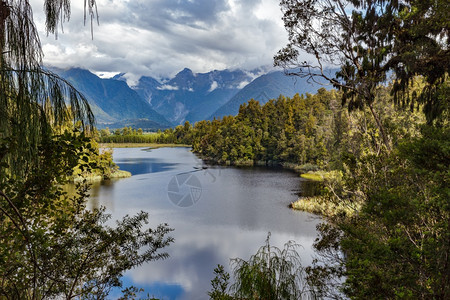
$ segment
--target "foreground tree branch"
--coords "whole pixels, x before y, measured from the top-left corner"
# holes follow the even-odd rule
[[[443,110],[438,108],[446,105],[448,97],[442,95],[445,91],[448,95],[448,76],[450,61],[448,33],[450,16],[441,12],[450,10],[449,1],[386,1],[382,0],[362,1],[336,0],[281,0],[281,7],[284,14],[283,19],[290,41],[274,58],[274,64],[283,68],[288,75],[294,75],[328,83],[343,91],[342,102],[348,104],[349,110],[358,109],[368,106],[376,122],[385,147],[389,150],[391,145],[382,121],[373,106],[376,96],[376,87],[387,82],[388,75],[393,73],[396,77],[392,89],[395,104],[413,108],[417,102],[423,103],[429,122],[441,118]],[[425,76],[428,88],[423,89],[418,98],[411,95],[406,91],[417,75]],[[301,59],[306,52],[315,58],[314,62]],[[327,70],[338,70],[334,75],[327,74]],[[441,86],[439,94],[436,89],[437,86]]]

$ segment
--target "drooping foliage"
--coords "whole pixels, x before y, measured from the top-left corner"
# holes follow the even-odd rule
[[[232,264],[234,282],[230,284],[230,275],[224,271],[223,266],[219,265],[215,270],[216,277],[211,281],[213,289],[208,294],[213,300],[246,299],[269,299],[273,300],[280,299],[308,299],[309,293],[305,280],[304,272],[298,251],[299,245],[291,241],[287,242],[282,249],[270,244],[270,233],[265,244],[253,255],[247,260],[239,258],[232,259],[231,266]]]
[[[84,183],[77,186],[75,195],[68,195],[62,188],[74,174],[75,168],[83,173],[98,170],[103,174],[112,168],[110,155],[102,156],[88,134],[92,134],[93,115],[85,98],[67,82],[42,67],[42,51],[28,0],[1,0],[0,5],[0,262],[0,298],[11,299],[105,299],[112,288],[122,286],[121,278],[127,270],[153,260],[166,258],[167,254],[160,251],[174,240],[166,235],[172,230],[164,223],[153,229],[147,227],[148,213],[142,212],[133,217],[126,216],[113,227],[105,225],[109,217],[102,209],[86,210],[87,187]],[[56,34],[61,23],[68,20],[70,15],[70,0],[46,0],[45,5],[47,33]],[[96,17],[95,0],[89,0],[85,2],[85,16]],[[83,133],[73,129],[82,127]],[[130,293],[130,289],[126,289],[125,294]]]
[[[88,138],[81,134],[66,132],[63,134],[46,139],[38,149],[39,159],[26,178],[16,178],[10,175],[0,177],[0,220],[1,224],[0,235],[0,296],[9,299],[22,299],[89,298],[104,299],[113,287],[122,287],[121,277],[125,271],[150,261],[167,258],[167,253],[160,251],[174,240],[168,236],[171,230],[165,223],[153,229],[147,227],[148,214],[143,212],[131,217],[127,216],[111,227],[105,224],[111,216],[105,214],[104,209],[86,209],[87,185],[80,184],[75,195],[70,195],[61,188],[66,184],[75,167],[88,171],[95,166],[95,162],[90,161],[86,154],[93,150]]]
[[[5,0],[0,2],[0,138],[8,138],[10,172],[17,172],[22,176],[26,173],[26,169],[35,161],[38,145],[42,140],[43,136],[50,134],[52,126],[60,125],[68,119],[80,121],[86,126],[93,125],[94,119],[92,113],[85,97],[74,89],[68,82],[43,67],[42,62],[43,55],[37,29],[33,21],[33,14],[29,1],[23,0],[17,1]],[[47,33],[56,33],[61,21],[69,20],[70,14],[70,2],[62,0],[45,0],[46,24]],[[95,1],[90,0],[86,3],[90,17],[94,16]]]
[[[367,1],[331,0],[281,0],[281,7],[284,14],[283,20],[289,37],[289,44],[279,51],[275,58],[275,65],[283,67],[288,74],[305,77],[315,80],[323,79],[343,91],[342,100],[350,110],[366,106],[370,108],[386,147],[390,148],[385,130],[373,105],[378,85],[387,81],[392,73],[396,76],[391,90],[394,102],[413,109],[418,102],[423,102],[429,123],[440,117],[448,105],[448,76],[450,61],[448,33],[449,29],[449,15],[443,12],[450,10],[448,1],[418,1],[414,0],[400,1],[373,0]],[[427,86],[417,94],[410,94],[408,89],[418,75],[424,76]],[[328,69],[339,69],[334,75]],[[310,55],[304,59],[305,52]]]

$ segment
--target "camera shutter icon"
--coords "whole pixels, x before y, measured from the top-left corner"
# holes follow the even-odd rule
[[[189,207],[193,205],[198,202],[201,197],[202,191],[202,187],[200,182],[198,178],[193,174],[180,174],[173,177],[170,181],[168,185],[168,196],[171,202],[177,206],[182,207]]]

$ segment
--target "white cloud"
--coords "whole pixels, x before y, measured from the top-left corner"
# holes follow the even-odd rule
[[[209,90],[208,91],[208,92],[212,92],[213,91],[218,87],[218,83],[215,81],[213,81]]]
[[[46,36],[44,30],[45,21],[42,12],[42,0],[31,0],[45,55],[44,63],[63,68],[75,66],[89,69],[94,72],[130,73],[132,78],[138,78],[143,75],[159,78],[172,76],[187,66],[195,73],[210,71],[214,69],[236,68],[251,69],[264,65],[272,65],[273,55],[287,43],[287,36],[282,23],[278,0],[201,0],[189,1],[167,0],[97,0],[99,14],[100,26],[94,25],[94,40],[91,39],[90,25],[83,26],[83,1],[72,1],[72,15],[69,22],[64,24],[64,33],[60,33],[57,40],[52,36]]]
[[[119,73],[113,72],[95,72],[95,73],[98,77],[106,79],[111,78],[118,74]]]
[[[175,86],[171,86],[171,85],[170,85],[167,84],[163,85],[159,87],[156,88],[159,90],[179,90],[179,87]]]
[[[247,81],[243,81],[238,85],[238,89],[242,89],[243,88],[250,83]]]

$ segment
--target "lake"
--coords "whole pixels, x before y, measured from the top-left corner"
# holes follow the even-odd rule
[[[313,254],[312,244],[316,237],[316,226],[321,220],[310,214],[289,209],[288,204],[297,199],[302,189],[302,179],[295,173],[279,168],[265,168],[261,167],[243,168],[207,166],[191,152],[189,148],[163,148],[151,150],[140,148],[118,148],[114,150],[114,160],[122,170],[131,171],[133,177],[97,184],[92,187],[88,208],[105,206],[108,213],[112,214],[112,220],[128,215],[133,215],[142,210],[149,213],[150,226],[154,227],[161,223],[168,223],[173,230],[172,235],[176,241],[166,249],[170,256],[168,259],[149,263],[126,273],[124,280],[125,285],[133,285],[146,291],[141,296],[149,295],[162,299],[208,299],[207,293],[211,288],[210,282],[214,277],[213,270],[220,263],[229,271],[230,258],[240,257],[246,260],[263,245],[269,231],[271,244],[282,248],[285,242],[292,240],[302,245],[299,250],[304,266],[311,263]]]

